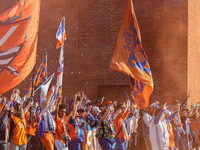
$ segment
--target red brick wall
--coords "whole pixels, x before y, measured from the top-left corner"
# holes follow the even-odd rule
[[[190,104],[191,103],[193,103],[200,102],[199,97],[200,99],[200,85],[199,87],[200,79],[200,29],[199,31],[200,23],[200,19],[199,21],[200,15],[200,2],[196,0],[190,0],[188,4],[188,87],[187,87],[189,92],[191,90]]]
[[[55,49],[57,41],[55,37],[56,32],[62,17],[65,16],[66,20],[66,26],[67,40],[65,43],[65,60],[64,69],[63,92],[63,96],[66,96],[69,101],[75,93],[80,90],[84,90],[87,94],[89,99],[94,100],[101,98],[97,86],[104,86],[129,85],[129,77],[121,73],[115,72],[109,69],[109,63],[115,48],[116,41],[123,17],[126,5],[126,0],[103,0],[99,1],[93,0],[41,0],[41,6],[38,45],[36,68],[38,67],[44,56],[46,50],[48,54],[48,67],[49,77],[53,72],[57,72],[59,54],[60,50]],[[187,62],[188,57],[187,52],[187,38],[188,16],[187,12],[188,8],[188,4],[187,0],[133,0],[136,14],[141,32],[143,46],[147,55],[152,70],[154,81],[154,91],[150,100],[170,101],[177,99],[182,100],[186,96],[187,90]],[[32,75],[29,75],[21,84],[17,86],[21,91],[22,95],[24,95],[31,81]],[[0,13],[6,10],[19,0],[0,1]],[[7,97],[11,92],[4,93]],[[56,81],[54,78],[54,85]],[[123,87],[121,92],[123,93]]]

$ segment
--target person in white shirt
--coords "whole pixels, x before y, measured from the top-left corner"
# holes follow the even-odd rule
[[[167,123],[173,120],[175,117],[177,115],[178,111],[175,112],[171,115],[168,118],[164,119],[165,117],[165,113],[164,113],[167,108],[167,103],[165,103],[163,107],[163,109],[157,109],[155,113],[155,117],[151,120],[150,125],[150,138],[152,145],[152,149],[155,150],[168,150],[169,148],[169,136],[167,128]]]
[[[152,147],[152,145],[150,139],[149,129],[150,123],[154,116],[156,109],[159,109],[159,107],[156,103],[152,103],[149,107],[148,111],[144,114],[143,119],[143,134],[144,140],[146,144],[147,150],[153,150]]]

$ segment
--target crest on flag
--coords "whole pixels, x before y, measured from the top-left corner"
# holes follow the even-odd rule
[[[36,57],[37,39],[39,16],[40,0],[20,0],[17,4],[2,14],[0,14],[0,71],[0,94],[5,92],[9,90],[14,87],[27,77],[33,68],[35,61]]]
[[[64,45],[64,41],[68,38],[66,38],[65,25],[65,17],[63,17],[60,24],[57,32],[56,37],[58,40],[57,46],[56,47],[57,49]]]

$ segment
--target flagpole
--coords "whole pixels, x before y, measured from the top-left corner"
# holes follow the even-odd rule
[[[34,82],[33,84],[34,80],[35,68],[35,66],[34,64],[33,72],[32,76],[33,74],[32,79],[32,83],[31,96],[31,102],[33,102],[33,86]],[[30,106],[29,115],[29,123],[28,121],[29,125],[30,127],[31,117],[31,110],[32,108]]]

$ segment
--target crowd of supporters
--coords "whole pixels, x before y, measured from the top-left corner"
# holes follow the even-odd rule
[[[51,102],[54,95],[55,88],[53,88],[47,98],[42,101],[37,101],[33,98],[25,102],[25,97],[21,99],[19,89],[14,89],[10,99],[1,96],[0,113],[0,150],[63,150],[176,150],[184,150],[199,149],[200,110],[197,104],[189,106],[181,104],[178,100],[174,100],[169,109],[166,102],[161,108],[158,100],[148,106],[146,109],[138,109],[136,102],[128,100],[119,104],[115,101],[104,101],[104,97],[103,99],[91,102],[83,92],[78,92],[70,102],[69,104],[66,103],[66,99],[58,96],[55,102]]]

